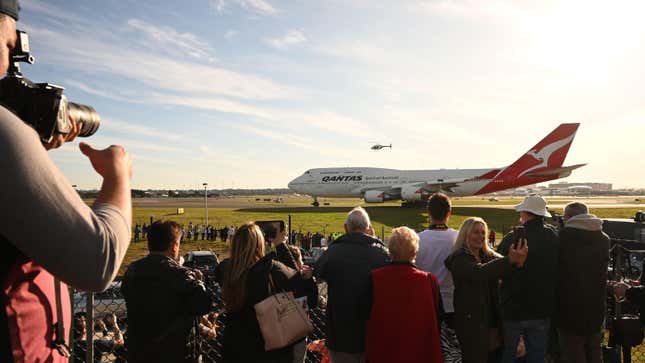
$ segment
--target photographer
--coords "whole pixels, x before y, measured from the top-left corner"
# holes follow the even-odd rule
[[[284,221],[257,221],[256,223],[261,229],[266,242],[270,247],[274,247],[275,251],[266,254],[275,259],[290,268],[298,270],[295,259],[286,243],[287,239],[287,233]]]
[[[66,361],[65,355],[68,348],[65,343],[70,327],[70,302],[66,284],[83,290],[100,291],[106,288],[116,275],[130,242],[131,206],[130,192],[131,158],[121,146],[113,146],[104,150],[97,150],[81,142],[80,149],[89,159],[96,172],[104,178],[101,190],[92,208],[86,205],[63,174],[54,164],[46,152],[74,139],[81,131],[82,125],[69,117],[70,129],[65,134],[57,133],[44,146],[34,129],[3,106],[0,106],[0,171],[0,199],[4,207],[0,224],[0,362],[24,361],[31,362],[42,361],[53,362]],[[18,42],[16,28],[19,7],[16,0],[0,0],[0,75],[5,75],[9,66],[9,55]]]

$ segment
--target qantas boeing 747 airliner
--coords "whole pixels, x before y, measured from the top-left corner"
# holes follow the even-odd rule
[[[480,195],[566,177],[574,170],[587,164],[562,166],[580,123],[562,124],[517,160],[509,166],[498,168],[472,169],[407,170],[361,167],[311,169],[289,183],[288,187],[295,192],[312,196],[314,200],[313,205],[318,207],[317,197],[362,197],[368,203],[381,203],[388,200],[400,200],[411,202],[424,200],[434,192],[441,191],[451,196],[463,196]]]

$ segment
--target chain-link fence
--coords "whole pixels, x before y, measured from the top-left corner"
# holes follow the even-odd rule
[[[74,315],[70,345],[72,352],[71,362],[106,363],[120,363],[127,362],[127,351],[124,344],[127,339],[127,314],[125,302],[120,290],[122,284],[118,281],[111,284],[106,291],[96,294],[71,291]],[[207,363],[223,362],[222,353],[222,328],[226,322],[226,316],[222,309],[223,303],[219,285],[206,280],[206,285],[215,297],[217,312],[202,317],[197,320],[191,336],[191,345],[199,354],[202,363]],[[319,304],[317,308],[309,311],[309,315],[314,329],[307,339],[308,348],[305,362],[318,363],[323,362],[323,354],[327,353],[324,345],[325,333],[325,311],[327,299],[327,285],[322,281],[318,284],[319,294]],[[87,309],[88,304],[93,308]]]

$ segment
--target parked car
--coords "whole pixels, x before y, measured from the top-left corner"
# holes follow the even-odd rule
[[[114,313],[119,320],[122,320],[126,318],[127,313],[125,301],[121,292],[121,281],[115,281],[110,284],[108,288],[102,292],[94,293],[94,319],[103,318],[103,316],[109,313]],[[75,314],[80,312],[85,313],[86,309],[88,294],[87,292],[76,292],[73,296],[73,310]]]
[[[214,273],[215,269],[219,264],[218,255],[211,251],[205,250],[207,251],[191,251],[184,255],[184,266],[200,270],[205,275],[210,275]]]

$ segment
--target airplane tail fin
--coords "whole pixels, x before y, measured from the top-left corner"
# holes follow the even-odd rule
[[[503,169],[481,190],[476,194],[483,194],[491,192],[535,183],[565,177],[564,173],[562,166],[578,129],[580,123],[566,123],[560,125],[554,130],[509,166]],[[561,176],[560,171],[563,171]]]
[[[560,168],[563,164],[578,129],[580,123],[568,123],[560,125],[512,164],[506,170],[512,175],[516,177],[520,177],[531,172]]]

